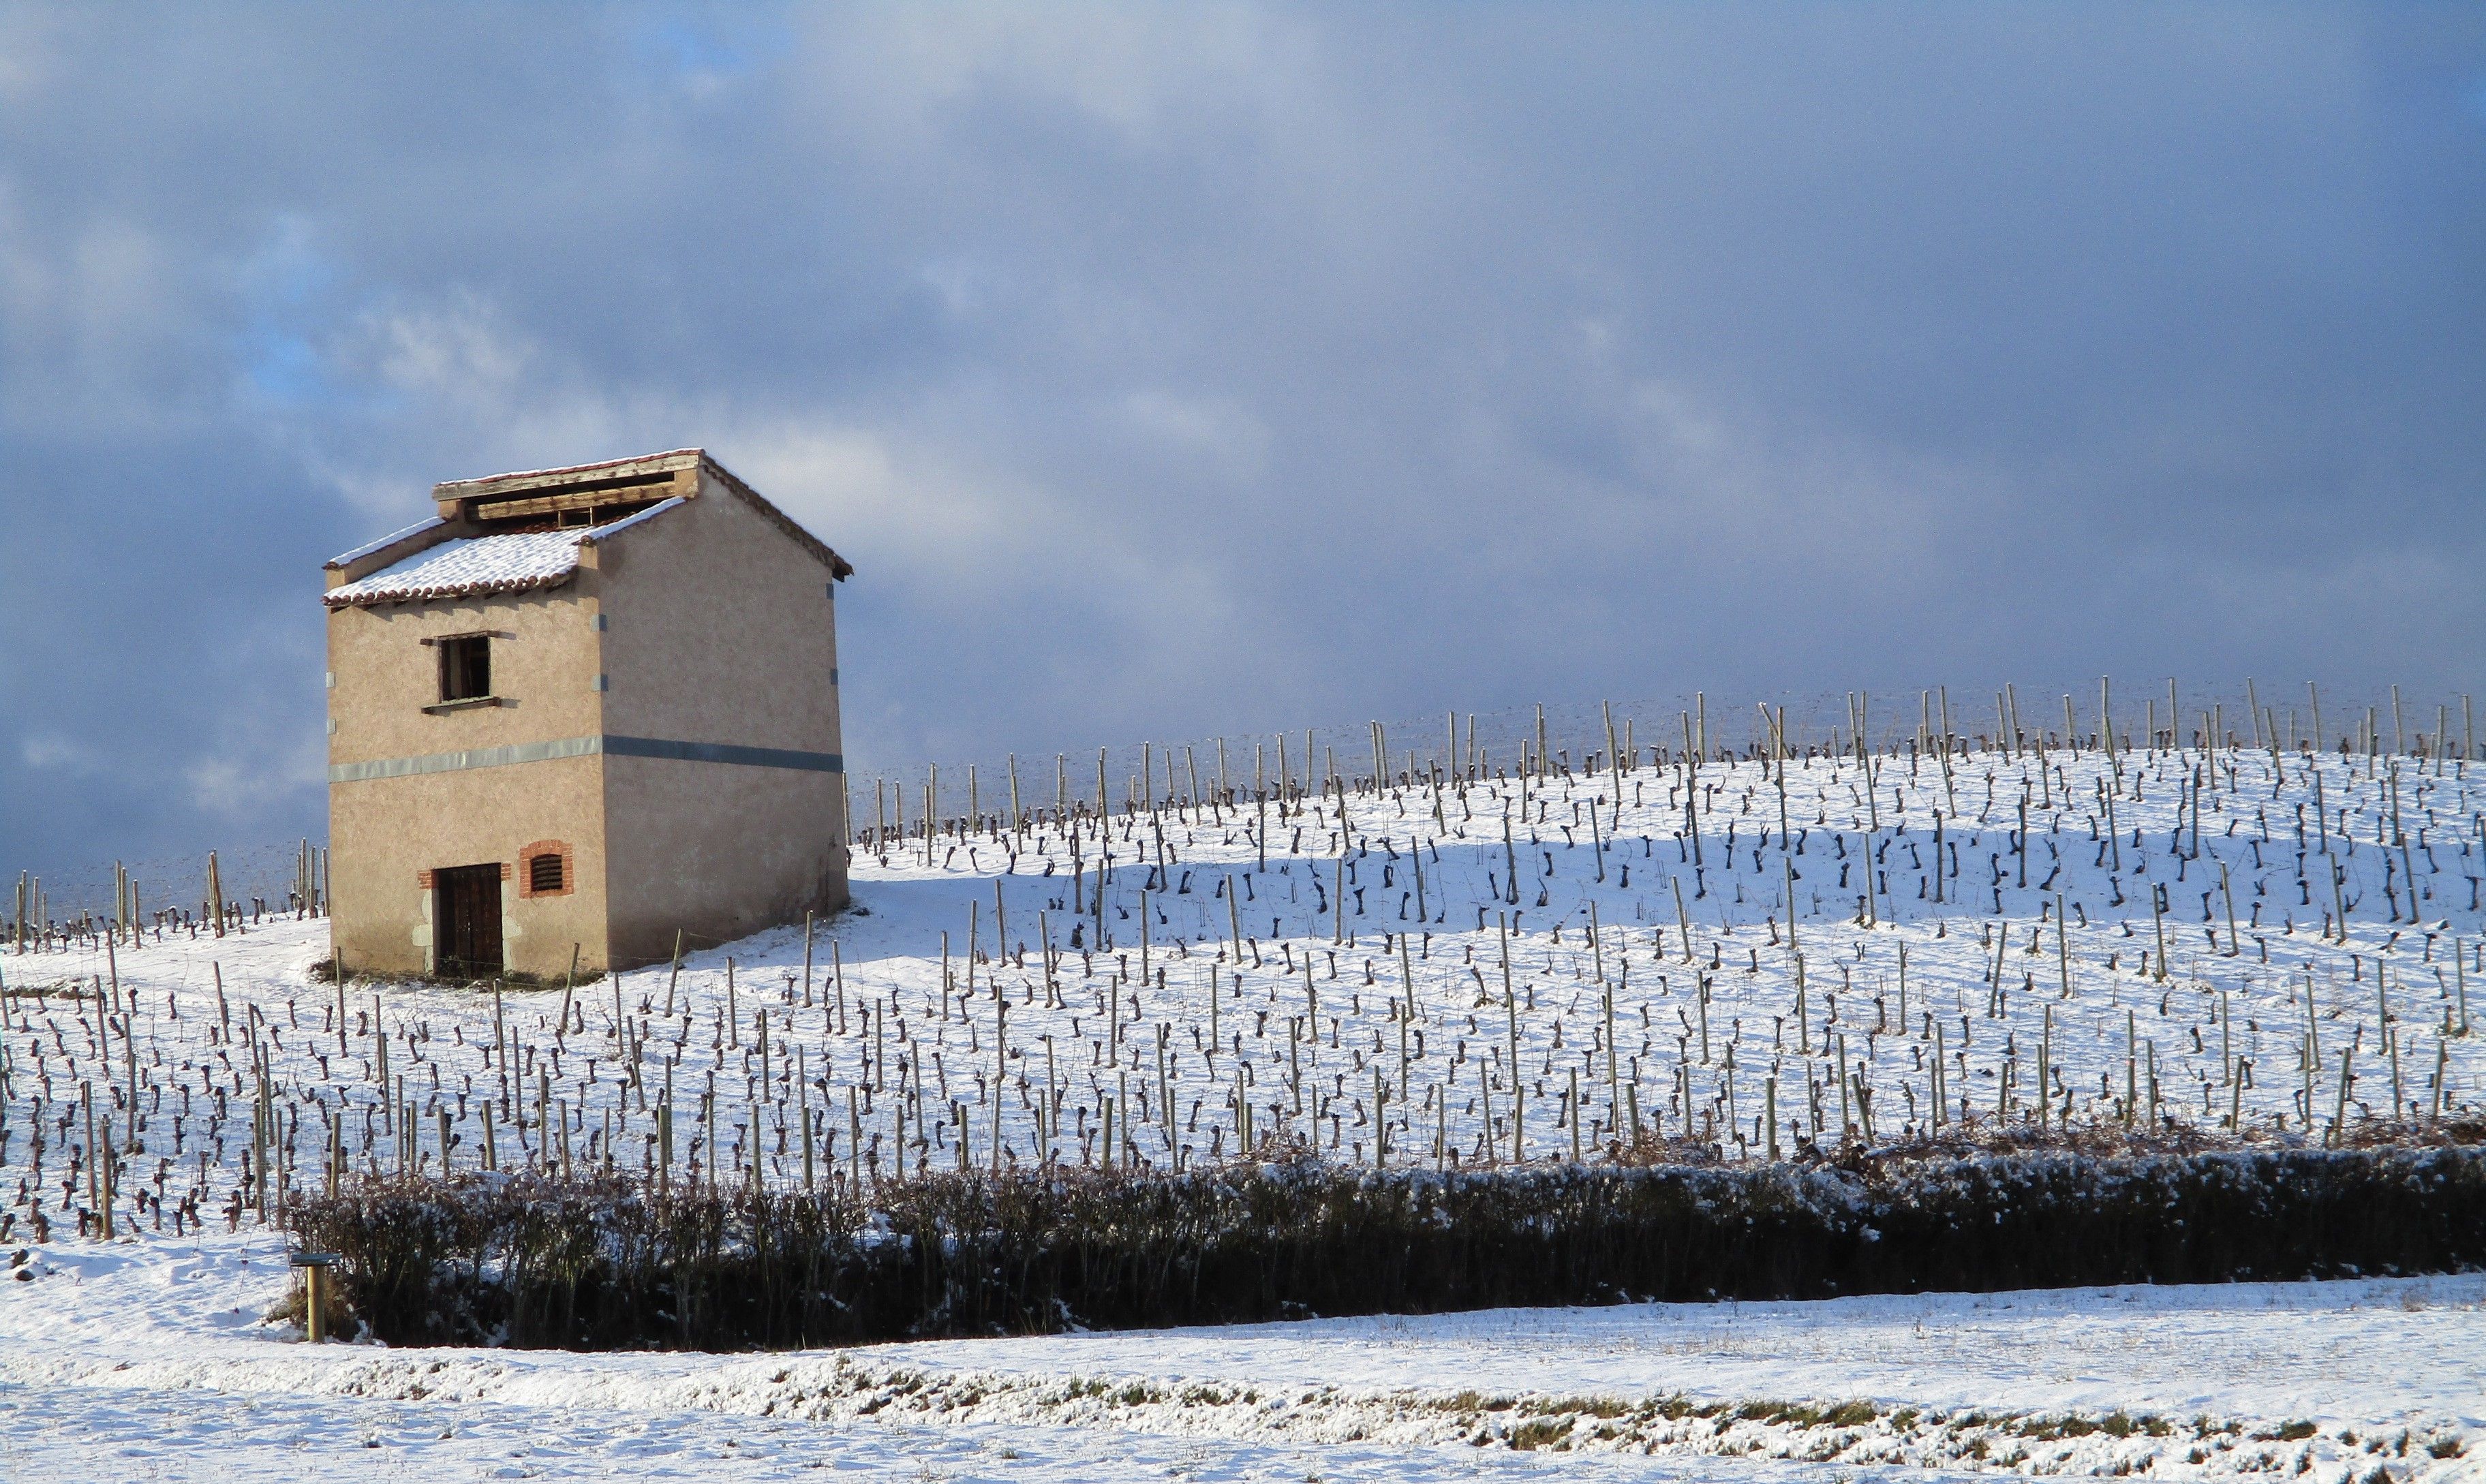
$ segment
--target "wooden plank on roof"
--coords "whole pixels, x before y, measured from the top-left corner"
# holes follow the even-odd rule
[[[557,469],[530,471],[438,483],[434,487],[434,498],[443,501],[511,493],[522,490],[557,490],[565,486],[595,482],[621,482],[636,477],[671,474],[698,466],[701,451],[692,449]]]
[[[488,521],[511,519],[629,505],[642,507],[682,492],[676,481],[670,478],[660,481],[511,500],[478,502],[475,510],[476,519]]]

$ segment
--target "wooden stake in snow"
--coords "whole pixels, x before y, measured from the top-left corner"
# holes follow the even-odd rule
[[[207,857],[207,905],[213,921],[214,937],[221,938],[226,935],[222,890],[217,853],[211,850]]]
[[[1511,1158],[1514,1165],[1524,1162],[1524,1086],[1518,1054],[1518,1031],[1516,1002],[1510,961],[1507,917],[1497,913],[1501,956],[1501,966],[1505,993],[1505,1005],[1508,1017],[1508,1045],[1509,1058],[1506,1072],[1511,1084]]]

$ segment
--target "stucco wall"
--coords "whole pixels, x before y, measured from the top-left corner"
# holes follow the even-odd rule
[[[834,608],[828,569],[761,513],[711,479],[690,505],[594,548],[610,693],[604,697],[607,730],[622,735],[842,755]],[[677,928],[701,947],[843,904],[846,897],[842,773],[638,757],[606,758],[612,941],[620,963],[646,962],[669,955]]]
[[[334,784],[331,788],[331,875],[338,944],[351,971],[412,974],[431,973],[432,917],[422,872],[439,867],[494,863],[511,867],[502,894],[505,966],[551,980],[566,972],[576,943],[584,972],[600,971],[607,963],[605,868],[602,816],[603,758],[585,756],[485,769]],[[526,896],[521,847],[554,839],[570,848],[573,889],[564,895]]]
[[[693,948],[707,948],[780,923],[800,921],[805,910],[831,911],[846,901],[844,859],[838,849],[842,826],[838,775],[632,757],[605,758],[611,811],[610,869],[613,886],[609,933],[615,961],[624,967],[662,960],[670,954],[678,929]]]
[[[328,620],[332,762],[432,754],[597,732],[603,728],[601,699],[592,686],[599,668],[597,642],[591,625],[594,573],[581,572],[566,587],[492,599],[402,604],[331,611]],[[491,630],[492,689],[507,704],[430,715],[421,708],[438,702],[437,650],[424,639]]]
[[[600,637],[615,689],[603,699],[609,729],[631,734],[834,753],[841,751],[838,690],[829,682],[837,661],[831,573],[763,515],[711,479],[686,506],[586,549],[609,629]]]
[[[512,867],[504,894],[503,934],[507,968],[549,977],[566,972],[574,942],[586,966],[599,969],[607,958],[602,758],[591,756],[503,766],[331,783],[330,868],[337,938],[349,969],[413,974],[430,972],[432,921],[421,871],[492,862]],[[591,620],[590,573],[568,587],[505,598],[340,609],[328,617],[332,764],[417,756],[601,733],[600,696],[591,688],[600,664]],[[437,652],[424,638],[492,630],[492,689],[511,704],[427,715],[422,707],[438,701]],[[570,847],[572,888],[566,894],[530,898],[520,892],[521,847],[551,839]]]

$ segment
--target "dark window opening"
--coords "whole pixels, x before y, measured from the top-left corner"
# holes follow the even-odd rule
[[[444,702],[488,698],[491,694],[489,640],[485,635],[445,640],[438,646],[440,656],[440,698]]]
[[[564,888],[564,863],[562,855],[546,853],[534,856],[529,863],[529,891],[534,893],[559,893]]]

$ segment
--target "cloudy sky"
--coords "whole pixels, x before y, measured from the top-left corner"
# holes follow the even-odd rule
[[[321,833],[320,561],[419,515],[433,481],[704,444],[857,563],[841,604],[849,750],[858,767],[1614,696],[2178,675],[2404,684],[2430,701],[2486,678],[2486,12],[2474,7],[1526,6],[0,7],[0,866],[60,869]]]

